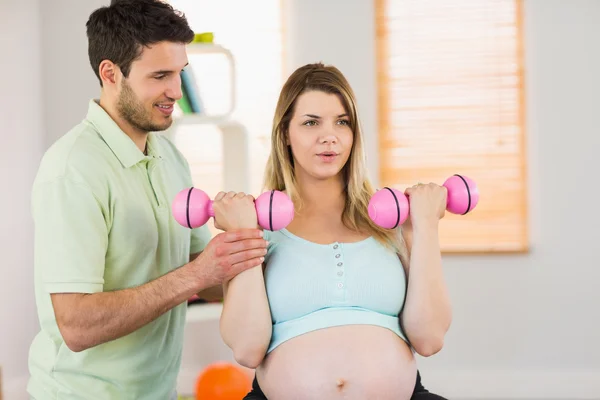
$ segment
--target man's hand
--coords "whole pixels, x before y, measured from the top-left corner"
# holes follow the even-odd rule
[[[81,351],[124,336],[133,332],[152,321],[172,308],[187,300],[194,294],[209,288],[221,285],[241,272],[261,264],[266,253],[266,242],[262,237],[262,231],[257,229],[244,230],[221,233],[211,240],[205,249],[197,258],[185,265],[171,272],[141,286],[110,292],[103,292],[91,294],[75,293],[52,293],[51,298],[58,326],[67,346],[73,351]]]
[[[204,283],[210,286],[216,286],[227,282],[240,273],[248,269],[261,265],[267,252],[267,242],[262,238],[263,234],[261,230],[257,229],[243,229],[234,231],[224,232],[219,234],[212,239],[201,254],[195,259],[191,263]]]

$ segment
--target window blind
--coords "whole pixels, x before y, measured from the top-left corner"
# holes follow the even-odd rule
[[[380,186],[390,186],[403,189],[419,182],[434,182],[440,184],[448,177],[456,173],[465,175],[477,181],[480,193],[479,206],[467,216],[447,215],[440,224],[440,239],[443,252],[520,252],[528,249],[526,196],[523,65],[521,2],[516,0],[375,0],[380,133],[379,138]]]

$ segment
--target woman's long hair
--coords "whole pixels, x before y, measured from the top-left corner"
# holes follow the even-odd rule
[[[263,189],[285,191],[292,200],[297,211],[301,210],[302,202],[297,189],[294,171],[294,164],[291,150],[287,144],[287,137],[290,121],[293,115],[295,103],[301,94],[310,91],[320,91],[338,96],[348,114],[353,135],[353,143],[348,161],[342,170],[345,183],[344,189],[346,196],[342,219],[343,224],[352,230],[369,233],[376,239],[386,246],[391,246],[405,261],[407,254],[405,244],[398,230],[385,229],[374,224],[368,215],[368,204],[374,190],[367,176],[362,132],[353,91],[344,76],[336,67],[316,63],[306,65],[298,69],[288,78],[281,91],[274,116],[271,139],[271,150],[266,167]]]

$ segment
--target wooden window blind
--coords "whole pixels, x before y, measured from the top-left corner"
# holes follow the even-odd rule
[[[440,223],[440,239],[443,252],[522,252],[528,249],[526,193],[522,31],[521,0],[375,0],[380,134],[379,135],[380,187],[392,186],[402,190],[418,182],[433,182],[441,184],[448,177],[456,173],[465,175],[477,181],[480,193],[479,206],[467,216],[447,215]]]
[[[232,52],[236,65],[236,106],[230,119],[245,126],[249,135],[250,179],[249,186],[253,195],[257,197],[262,186],[263,175],[270,148],[271,124],[284,75],[283,30],[283,0],[240,1],[236,0],[168,0],[171,5],[185,14],[194,32],[214,32],[214,41]],[[189,162],[195,186],[202,189],[212,198],[220,191],[230,191],[223,184],[223,176],[228,164],[223,158],[221,133],[216,125],[186,124],[178,128],[173,140]],[[207,224],[214,234],[215,231],[212,217]],[[228,89],[223,88],[225,96]],[[259,22],[254,16],[260,16]]]

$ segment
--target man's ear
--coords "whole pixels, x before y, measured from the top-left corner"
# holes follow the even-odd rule
[[[104,86],[109,85],[115,85],[117,81],[117,75],[120,70],[118,66],[109,60],[103,60],[99,66],[99,74]]]

